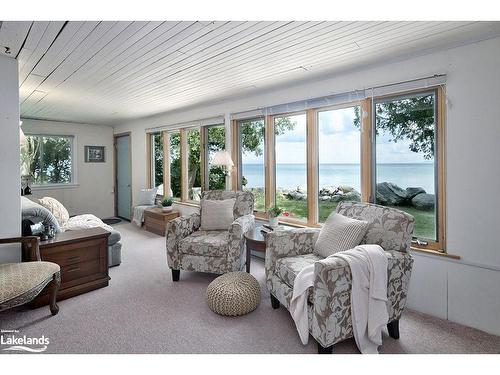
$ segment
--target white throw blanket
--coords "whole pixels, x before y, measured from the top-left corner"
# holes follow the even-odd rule
[[[135,206],[133,209],[133,217],[132,221],[138,226],[141,227],[144,221],[144,212],[145,210],[150,208],[157,207],[156,205],[142,205],[140,206]]]
[[[337,257],[348,262],[352,276],[351,303],[351,312],[354,337],[361,354],[378,354],[378,346],[382,344],[382,327],[387,323],[389,318],[386,305],[387,297],[387,258],[383,249],[377,245],[361,245],[352,249],[334,254],[330,257]],[[293,294],[290,306],[290,312],[294,320],[303,345],[307,344],[309,335],[307,306],[308,290],[314,284],[314,264],[301,269],[294,282]]]
[[[92,214],[83,214],[78,216],[70,217],[66,226],[62,228],[64,231],[69,230],[67,231],[85,229],[99,227],[112,232],[113,228],[106,224],[99,218]]]

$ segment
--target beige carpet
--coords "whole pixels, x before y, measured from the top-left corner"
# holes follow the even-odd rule
[[[272,310],[265,283],[263,262],[254,258],[252,262],[252,274],[259,280],[262,290],[261,304],[255,311],[245,316],[234,318],[221,317],[210,311],[205,301],[205,292],[208,284],[215,276],[207,274],[181,272],[181,282],[173,283],[166,262],[164,238],[137,228],[131,224],[123,223],[115,226],[122,233],[123,243],[122,264],[110,270],[111,281],[108,287],[59,302],[60,311],[57,316],[51,318],[48,307],[32,310],[21,308],[0,313],[0,329],[18,329],[20,335],[37,336],[44,335],[50,339],[47,353],[316,353],[316,345],[312,338],[306,347],[301,344],[292,320],[285,309]],[[383,345],[380,349],[380,353],[500,353],[500,337],[407,310],[400,323],[401,340],[393,340],[384,332]],[[359,353],[352,339],[334,346],[334,353]]]

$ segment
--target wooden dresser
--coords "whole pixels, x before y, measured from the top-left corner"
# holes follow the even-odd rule
[[[176,211],[164,212],[163,213],[162,208],[152,208],[144,211],[144,226],[146,230],[159,235],[164,236],[168,222],[178,217],[180,213]]]
[[[101,228],[89,228],[89,229],[70,231],[59,233],[52,239],[40,242],[40,255],[42,261],[49,261],[59,264],[61,268],[61,285],[58,294],[57,300],[62,300],[68,298],[96,289],[107,286],[110,279],[108,275],[108,242],[109,232]],[[33,307],[37,307],[48,304],[49,298],[48,292],[44,290],[32,303]],[[27,255],[23,254],[23,260],[29,261],[33,259],[27,259]]]

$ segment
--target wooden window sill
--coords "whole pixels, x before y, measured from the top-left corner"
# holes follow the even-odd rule
[[[189,201],[180,201],[174,200],[174,204],[187,206],[190,207],[195,207],[199,208],[200,206],[200,204],[198,203],[194,203],[193,201],[187,202]]]
[[[432,255],[449,258],[457,260],[461,259],[460,258],[460,256],[443,252],[437,251],[438,250],[425,249],[411,246],[411,251],[415,251],[416,252],[425,254]]]

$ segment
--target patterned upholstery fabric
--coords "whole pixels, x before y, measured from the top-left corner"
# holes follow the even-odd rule
[[[54,274],[58,273],[60,269],[59,265],[54,263],[41,261],[34,262],[12,263],[0,264],[0,306],[7,302],[15,299],[35,289],[39,292],[52,280]]]
[[[392,251],[392,250],[409,253],[414,226],[414,218],[410,215],[402,211],[392,208],[368,203],[350,202],[341,202],[337,207],[337,213],[356,219],[369,222],[368,229],[361,243],[364,244],[377,244],[387,251]]]
[[[266,236],[266,279],[268,290],[288,309],[293,292],[293,281],[301,266],[314,262],[314,285],[309,294],[309,326],[311,335],[325,348],[353,336],[351,314],[351,271],[346,261],[331,257],[315,261],[312,257],[313,248],[320,229],[307,228],[272,232]],[[362,243],[369,243],[371,238],[383,247],[388,258],[388,300],[387,305],[390,321],[399,319],[405,306],[413,261],[408,251],[413,229],[414,218],[398,210],[364,203],[341,202],[336,210],[343,215],[370,222],[368,232]],[[397,232],[404,229],[405,233]]]
[[[245,250],[244,233],[254,227],[253,205],[254,201],[253,195],[249,192],[217,191],[205,191],[201,199],[220,200],[235,198],[234,215],[235,219],[228,231],[200,231],[200,213],[179,217],[169,222],[166,233],[167,264],[171,269],[214,273],[219,274],[241,270],[245,263]]]
[[[200,230],[193,233],[189,236],[181,240],[179,246],[179,253],[188,254],[217,257],[223,256],[227,253],[228,241],[228,231],[204,231]]]
[[[303,268],[318,261],[324,259],[314,254],[307,254],[305,255],[290,257],[279,258],[276,263],[276,273],[282,281],[286,283],[288,286],[293,288],[294,282],[297,275]]]

